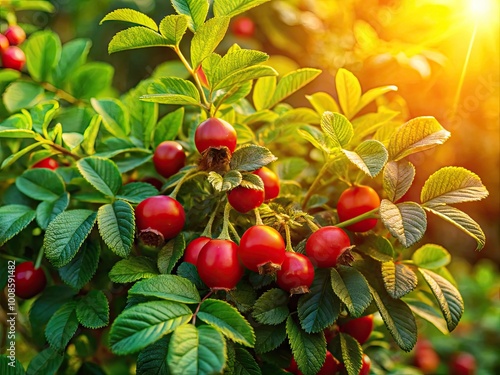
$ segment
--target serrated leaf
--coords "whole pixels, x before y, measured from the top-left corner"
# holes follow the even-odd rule
[[[221,333],[212,327],[205,325],[197,327],[191,324],[186,324],[179,327],[173,332],[169,345],[169,351],[167,356],[167,360],[170,371],[172,375],[196,374],[205,375],[217,373],[221,373],[226,361],[226,343]]]
[[[270,58],[266,53],[260,51],[245,49],[238,49],[234,50],[230,50],[227,54],[222,57],[214,54],[210,58],[205,60],[203,64],[207,71],[206,73],[212,88],[213,87],[226,87],[218,84],[229,76],[250,67],[254,67]]]
[[[182,126],[184,117],[184,107],[181,107],[176,110],[169,113],[165,116],[156,124],[154,132],[154,146],[156,147],[164,141],[170,140],[174,140],[177,136]]]
[[[137,359],[137,375],[169,375],[167,357],[171,335],[162,338],[147,347],[140,352]]]
[[[48,82],[52,70],[57,64],[61,55],[61,42],[59,36],[53,32],[48,30],[34,32],[29,38],[28,38],[24,47],[24,51],[26,56],[26,62],[27,68],[34,81],[41,82]]]
[[[176,46],[179,44],[187,29],[189,21],[188,17],[184,15],[167,15],[160,23],[160,33],[167,39],[169,44]]]
[[[271,351],[277,348],[285,341],[286,337],[286,324],[279,324],[274,326],[262,325],[255,327],[255,332],[256,338],[255,349],[257,353],[266,353]]]
[[[200,278],[197,270],[196,266],[190,263],[186,262],[182,262],[177,269],[177,273],[178,275],[191,281],[195,286],[198,290],[202,291],[207,289],[206,285],[203,282]]]
[[[383,199],[380,206],[380,216],[385,226],[393,236],[399,240],[404,247],[409,247],[419,241],[425,233],[427,226],[427,221],[425,211],[421,208],[419,204],[412,202],[406,202],[398,204],[395,204],[386,199]]]
[[[76,309],[76,313],[78,320],[83,327],[94,329],[101,328],[107,326],[109,323],[109,308],[108,301],[104,293],[100,290],[92,290],[77,302]]]
[[[37,299],[36,299],[31,307],[29,314],[30,323],[33,330],[44,327],[57,310],[70,300],[72,300],[77,291],[65,285],[55,285],[47,287]]]
[[[119,32],[113,37],[108,46],[108,54],[126,50],[150,47],[168,46],[171,44],[169,40],[156,32],[146,27],[140,26],[134,26]]]
[[[0,355],[0,373],[4,374],[13,375],[25,375],[25,371],[23,366],[19,360],[12,356],[8,357],[7,354],[9,353],[8,351],[4,354]]]
[[[200,297],[196,288],[189,280],[179,276],[173,275],[159,275],[151,278],[139,281],[129,290],[129,295],[139,295],[158,298],[171,301],[189,304],[195,304],[200,302]]]
[[[384,191],[390,201],[395,202],[402,198],[411,186],[416,173],[414,165],[408,161],[390,161],[384,166],[383,181],[383,185]]]
[[[84,140],[81,146],[87,155],[91,155],[95,153],[95,148],[96,142],[99,132],[102,119],[101,115],[95,114],[92,118],[89,124],[85,130],[83,136],[84,134]]]
[[[258,322],[262,324],[275,325],[279,324],[285,321],[289,314],[288,303],[288,294],[284,291],[275,287],[263,293],[255,303],[253,312],[252,313],[252,317]]]
[[[146,257],[131,257],[131,258],[118,261],[109,272],[110,280],[116,283],[127,283],[136,281],[140,279],[153,277],[159,274],[154,260]]]
[[[261,111],[269,107],[267,103],[268,103],[274,94],[276,87],[277,81],[276,77],[273,76],[269,77],[263,77],[258,79],[255,84],[252,97],[253,102],[255,107],[257,111]]]
[[[216,90],[224,89],[235,86],[240,86],[246,82],[259,78],[269,76],[277,76],[278,72],[274,68],[267,66],[261,65],[256,66],[251,66],[240,70],[228,76],[223,78],[220,82],[215,85],[213,89]]]
[[[69,92],[76,98],[88,100],[101,95],[101,93],[105,92],[110,88],[114,73],[114,68],[109,64],[102,62],[89,62],[77,68],[74,73],[71,74],[68,79]]]
[[[201,65],[202,61],[212,53],[222,40],[226,32],[229,25],[229,17],[223,16],[225,17],[215,17],[210,19],[198,27],[191,43],[191,62],[194,69],[198,68]]]
[[[270,0],[218,0],[214,2],[214,9],[213,9],[215,16],[228,16],[233,17],[250,9],[257,6],[269,1]]]
[[[299,324],[294,321],[292,316],[290,315],[286,322],[286,329],[293,356],[297,363],[300,371],[305,375],[316,375],[322,366],[326,355],[326,342],[323,332],[317,333],[309,334],[302,330]]]
[[[100,250],[99,242],[91,242],[87,241],[83,245],[74,258],[67,264],[58,270],[61,278],[66,284],[78,290],[79,290],[92,279],[98,267],[99,262]]]
[[[332,289],[332,284],[329,269],[316,269],[313,283],[310,288],[310,292],[300,297],[297,310],[301,327],[308,333],[315,333],[323,331],[327,327],[333,324],[340,314],[340,301],[334,293]]]
[[[321,72],[321,71],[317,69],[307,68],[303,68],[292,72],[288,73],[281,78],[278,83],[271,99],[266,102],[265,108],[271,108],[295,92],[299,90],[317,77]]]
[[[392,135],[390,139],[388,148],[390,159],[396,161],[400,160],[409,155],[429,149],[444,143],[450,137],[450,133],[442,127],[434,117],[427,117],[423,116],[412,119],[407,122],[397,129]]]
[[[161,273],[166,274],[170,274],[177,263],[182,257],[183,254],[186,247],[186,243],[184,235],[181,232],[181,234],[170,240],[162,247],[158,255],[157,265]]]
[[[120,171],[114,162],[108,159],[94,156],[91,156],[78,160],[76,164],[79,171],[85,179],[87,181],[97,190],[107,196],[112,197],[117,194],[122,185],[122,180]]]
[[[240,185],[242,178],[242,174],[237,170],[232,170],[222,176],[216,172],[212,171],[208,173],[208,178],[209,183],[213,186],[216,191],[228,191]]]
[[[476,201],[486,198],[489,194],[485,187],[482,183],[480,178],[474,173],[462,167],[450,167],[442,168],[430,176],[425,183],[421,192],[421,202],[427,206],[431,206]]]
[[[117,138],[125,138],[130,132],[130,123],[129,112],[122,102],[113,98],[96,100],[92,97],[91,102],[92,106],[97,113],[102,116],[103,124],[108,131]]]
[[[253,355],[249,353],[249,351],[245,349],[240,347],[235,347],[234,374],[257,375],[263,375],[256,360]]]
[[[16,187],[24,194],[35,200],[48,201],[52,201],[58,199],[61,195],[65,193],[65,186],[61,177],[55,172],[47,168],[27,169],[23,174],[16,179]]]
[[[157,32],[158,27],[153,19],[142,13],[133,9],[123,8],[112,11],[113,12],[108,13],[100,22],[100,26],[104,21],[123,21],[128,22],[147,27]]]
[[[57,216],[48,226],[44,238],[43,245],[47,259],[56,267],[59,268],[67,264],[72,260],[92,229],[96,220],[97,215],[94,211],[82,209],[65,211]]]
[[[367,281],[363,276],[356,268],[345,266],[339,266],[336,268],[331,268],[331,283],[333,291],[347,307],[351,316],[356,317],[360,317],[365,310],[371,303],[372,299]]]
[[[280,114],[279,118],[275,120],[275,126],[279,127],[282,126],[288,126],[308,124],[320,124],[320,118],[317,113],[312,110],[308,108],[294,108]]]
[[[346,117],[338,113],[324,112],[321,118],[321,128],[326,136],[330,139],[333,144],[337,147],[345,147],[350,141],[353,135],[353,126]]]
[[[318,114],[322,114],[327,111],[332,112],[339,112],[340,108],[334,98],[329,94],[325,92],[318,92],[311,95],[306,95],[306,98],[311,104]]]
[[[56,374],[63,361],[65,356],[57,351],[50,347],[46,349],[39,352],[30,362],[26,371],[26,375],[49,374]]]
[[[187,16],[188,20],[188,25],[191,31],[196,32],[199,27],[203,24],[207,16],[209,5],[208,0],[171,0],[173,6],[176,11],[179,15],[183,15]]]
[[[415,314],[431,323],[440,331],[445,335],[449,333],[447,326],[447,324],[440,311],[433,306],[427,304],[419,299],[415,298],[405,298],[405,301],[409,306],[413,312]]]
[[[238,343],[249,347],[253,347],[255,343],[255,338],[253,329],[241,314],[233,307],[225,301],[212,299],[206,299],[200,306],[198,318],[221,332],[231,340]]]
[[[130,204],[124,201],[118,200],[111,204],[107,204],[100,207],[98,211],[97,218],[99,232],[106,245],[116,254],[123,258],[127,258],[129,255],[133,244],[135,232],[135,217],[134,210]]]
[[[366,238],[362,246],[357,247],[362,249],[364,253],[365,253],[372,258],[381,262],[393,260],[396,256],[393,245],[387,238],[377,235],[373,234],[369,234]]]
[[[35,218],[36,214],[34,210],[27,206],[14,204],[16,205],[8,205],[0,207],[0,217],[2,218],[0,221],[0,246],[4,244],[28,226]]]
[[[342,356],[342,360],[347,371],[348,375],[358,375],[362,366],[362,359],[363,351],[359,343],[351,335],[344,333],[340,332],[338,336],[339,345],[341,350]]]
[[[325,136],[323,132],[311,126],[303,126],[297,131],[304,139],[308,141],[316,148],[326,153],[331,153],[333,145],[330,140]]]
[[[76,309],[76,302],[70,301],[65,304],[55,312],[48,322],[45,331],[46,338],[52,348],[59,351],[63,351],[75,333],[79,325],[75,309]]]
[[[418,249],[413,253],[412,258],[413,262],[419,267],[427,269],[436,269],[447,266],[451,260],[451,255],[446,249],[441,246],[433,244],[426,244]]]
[[[164,77],[156,80],[149,86],[147,95],[140,96],[140,99],[145,101],[165,104],[188,105],[200,105],[200,95],[198,90],[192,82],[180,78],[172,77]]]
[[[243,173],[242,175],[242,179],[240,185],[241,186],[249,189],[260,190],[264,190],[264,184],[262,180],[258,175],[251,173]]]
[[[343,112],[348,119],[350,119],[356,114],[356,110],[360,101],[361,95],[361,87],[358,79],[349,71],[343,68],[338,70],[335,80],[336,88],[340,106]]]
[[[230,164],[231,169],[236,170],[250,172],[258,169],[278,159],[272,154],[270,150],[264,147],[252,144],[248,144],[250,145],[245,145],[239,148],[233,153],[232,158]]]
[[[152,185],[148,183],[142,182],[131,182],[124,185],[120,188],[116,196],[116,198],[122,199],[133,204],[137,204],[150,197],[158,195],[158,190]]]
[[[440,307],[442,313],[447,323],[447,327],[450,332],[454,330],[458,324],[464,311],[464,305],[463,300],[458,290],[447,280],[443,277],[429,270],[419,268],[420,272],[431,289]]]
[[[69,41],[62,46],[61,56],[57,65],[52,72],[52,79],[56,87],[62,87],[64,83],[71,75],[75,70],[85,63],[92,44],[91,40],[79,38]]]
[[[357,114],[360,110],[380,96],[384,95],[384,94],[389,92],[398,90],[397,86],[391,85],[386,86],[378,87],[369,90],[362,94],[360,99],[354,111],[353,115]]]
[[[399,299],[407,294],[416,288],[418,281],[417,276],[411,268],[401,263],[396,263],[392,261],[382,263],[381,268],[382,276],[385,287],[390,296],[395,299]]]
[[[377,176],[384,167],[388,159],[388,153],[384,145],[380,142],[376,140],[368,140],[364,141],[356,147],[355,151],[350,151],[343,149],[342,152],[346,155],[348,159],[367,175],[373,178],[373,177]]]
[[[186,305],[169,301],[152,301],[133,306],[123,311],[115,320],[111,327],[109,335],[109,343],[112,351],[119,355],[131,354],[144,348],[153,343],[162,337],[173,331],[178,327],[188,322],[192,316],[192,312]]]

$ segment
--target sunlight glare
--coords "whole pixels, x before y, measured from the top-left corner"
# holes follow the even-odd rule
[[[469,10],[472,14],[475,17],[479,19],[480,18],[484,18],[490,16],[491,16],[491,12],[494,10],[493,1],[495,0],[469,0]]]

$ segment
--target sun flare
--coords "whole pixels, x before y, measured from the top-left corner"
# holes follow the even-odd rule
[[[495,0],[468,0],[468,11],[470,14],[472,16],[480,22],[490,19],[497,16],[497,11],[496,7]]]

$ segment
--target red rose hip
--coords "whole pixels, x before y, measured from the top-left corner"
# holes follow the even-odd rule
[[[182,147],[178,142],[172,141],[165,141],[160,143],[155,150],[153,157],[153,163],[157,172],[163,177],[167,178],[173,175],[179,171],[185,164],[186,156]]]
[[[26,57],[23,51],[19,47],[15,46],[10,46],[4,51],[2,55],[2,59],[3,67],[20,71],[23,67],[26,61]]]
[[[254,35],[255,31],[255,25],[252,19],[245,16],[241,16],[234,19],[231,26],[231,29],[234,35],[243,38],[250,38]]]
[[[235,130],[232,125],[222,119],[214,118],[212,117],[202,122],[197,128],[195,132],[195,145],[200,154],[211,147],[216,148],[227,147],[232,154],[236,148],[237,140],[237,135]]]
[[[239,186],[230,191],[228,195],[228,200],[232,207],[237,211],[241,213],[245,213],[250,211],[258,207],[263,203],[265,194],[263,190],[259,190],[251,189]]]
[[[6,35],[0,34],[0,54],[4,52],[10,45],[9,41],[8,40],[5,36]]]
[[[26,34],[25,32],[20,26],[16,25],[11,25],[13,26],[8,27],[4,34],[5,36],[8,40],[11,46],[12,45],[18,45],[22,43],[23,43],[26,38]]]
[[[350,320],[343,324],[339,328],[340,332],[348,334],[357,340],[360,344],[364,344],[368,339],[370,335],[373,330],[374,323],[373,322],[373,315],[368,315],[362,317]]]
[[[292,252],[285,252],[285,258],[281,266],[281,270],[277,271],[277,283],[280,288],[293,294],[305,293],[309,291],[309,287],[311,286],[314,279],[314,268],[310,260],[304,255]]]
[[[190,242],[186,248],[185,252],[184,253],[184,261],[192,264],[195,265],[197,264],[197,260],[200,252],[203,247],[211,240],[211,238],[202,236],[195,239]]]
[[[331,226],[327,226],[321,228],[312,234],[308,239],[306,243],[306,254],[317,267],[326,268],[336,266],[339,258],[344,252],[350,248],[350,240],[346,233],[340,228]]]
[[[35,296],[41,292],[45,287],[47,282],[45,274],[41,268],[35,269],[33,262],[30,261],[28,262],[21,263],[15,267],[15,294],[19,297],[25,299],[29,299]]]
[[[39,161],[32,166],[32,168],[47,168],[53,170],[57,169],[59,166],[58,162],[55,159],[51,158],[46,158]]]
[[[253,172],[253,173],[257,175],[262,179],[264,186],[265,196],[265,200],[267,201],[278,197],[280,190],[280,184],[278,176],[270,169],[266,167],[263,167]]]
[[[159,232],[163,236],[164,240],[168,240],[174,238],[182,231],[185,221],[185,213],[181,204],[176,200],[167,196],[160,195],[148,198],[139,203],[135,210],[136,222],[139,231],[153,230]]]
[[[375,190],[368,186],[358,185],[360,186],[353,186],[345,190],[340,196],[337,205],[337,211],[340,222],[342,222],[356,217],[379,207],[380,205],[380,198]],[[356,232],[365,232],[375,227],[378,219],[372,218],[370,219],[365,219],[346,227],[349,230]]]

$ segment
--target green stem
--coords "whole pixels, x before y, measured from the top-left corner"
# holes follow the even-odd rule
[[[205,171],[199,171],[195,168],[194,168],[190,170],[181,178],[172,192],[169,196],[174,199],[175,199],[182,185],[189,180],[193,178],[206,173]]]
[[[46,90],[54,93],[60,98],[72,104],[79,105],[86,104],[85,102],[81,100],[76,98],[67,92],[59,88],[58,88],[47,82],[43,82],[45,83],[41,83],[42,87]]]
[[[192,323],[194,326],[196,323],[196,318],[199,311],[202,303],[212,295],[213,291],[211,289],[202,299],[198,305],[194,313],[193,312]]]
[[[217,239],[229,240],[231,239],[229,233],[229,216],[231,208],[231,205],[227,202],[224,210],[223,223],[223,227],[221,232]]]
[[[290,229],[288,224],[286,223],[284,224],[286,239],[286,251],[291,252],[293,252],[294,251],[292,246]]]
[[[263,225],[263,222],[260,215],[258,208],[255,208],[254,211],[255,216],[256,220],[256,225]]]
[[[212,226],[219,209],[220,205],[220,199],[217,203],[215,208],[211,215],[207,224],[204,230],[201,235],[201,236],[205,237],[212,238]]]
[[[236,240],[236,243],[239,244],[241,240],[241,239],[238,233],[232,224],[232,223],[229,222],[228,224],[231,231],[233,235]]]
[[[41,265],[41,263],[43,258],[44,250],[43,252],[43,247],[41,247],[38,253],[37,258],[35,262],[34,269],[38,269]]]
[[[377,206],[377,208],[350,219],[334,225],[336,227],[343,228],[349,226],[365,219],[378,218],[378,215],[375,214],[377,213],[379,209]]]
[[[314,232],[320,229],[320,227],[311,220],[310,219],[306,217],[306,221],[310,229]]]
[[[322,178],[329,168],[329,160],[327,160],[320,171],[311,185],[308,190],[306,194],[302,203],[302,210],[305,210],[305,207],[320,183]]]
[[[35,140],[39,141],[60,152],[63,154],[68,156],[76,160],[78,160],[81,158],[77,155],[72,153],[72,152],[61,146],[48,139],[44,138],[41,136],[37,136],[36,135]]]

